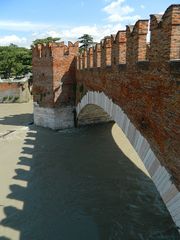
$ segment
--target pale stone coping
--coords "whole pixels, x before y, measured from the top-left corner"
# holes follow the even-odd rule
[[[112,99],[109,99],[103,92],[88,91],[85,96],[81,100],[76,107],[77,117],[81,111],[85,106],[89,104],[93,104],[101,107],[104,111],[108,113],[109,115],[117,124],[123,131],[126,136],[138,154],[152,179],[164,202],[167,208],[170,213],[173,220],[178,228],[180,227],[180,193],[176,187],[171,180],[171,176],[164,166],[162,166],[160,162],[156,157],[147,141],[135,127],[131,122],[127,115],[123,111],[117,104],[113,103]]]

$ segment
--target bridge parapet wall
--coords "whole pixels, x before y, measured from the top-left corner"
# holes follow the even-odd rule
[[[97,117],[99,110],[98,108],[94,109],[94,105],[98,102],[100,107],[104,105],[104,110],[115,120],[120,118],[122,120],[120,125],[127,135],[130,133],[129,138],[142,158],[141,154],[147,153],[144,162],[149,165],[150,161],[152,164],[149,170],[151,176],[154,176],[154,180],[158,189],[178,227],[180,227],[180,192],[176,189],[180,189],[180,126],[180,23],[180,5],[171,5],[163,15],[150,15],[150,25],[148,20],[140,20],[136,22],[134,26],[127,26],[125,31],[120,31],[115,35],[108,36],[95,46],[78,55],[78,43],[73,44],[69,42],[68,47],[62,43],[58,44],[54,43],[47,45],[38,45],[33,48],[33,74],[34,114],[35,124],[56,129],[60,129],[74,126],[74,117],[73,112],[76,99],[77,108],[85,103],[92,105],[88,107],[91,117],[87,119],[88,113],[82,109],[81,121],[85,124],[89,122],[110,121],[106,114],[102,114]],[[150,26],[150,42],[146,42],[149,24]],[[146,151],[147,144],[151,150]],[[130,131],[127,129],[130,125]],[[153,161],[156,157],[157,161]]]
[[[120,31],[114,36],[108,36],[99,44],[94,47],[94,51],[91,50],[93,57],[93,67],[77,69],[76,73],[77,89],[76,103],[78,104],[87,91],[95,91],[102,92],[111,99],[116,104],[120,106],[143,136],[147,139],[157,157],[165,167],[169,170],[173,177],[173,180],[180,190],[180,161],[179,163],[180,150],[179,146],[180,142],[180,131],[179,127],[180,111],[180,99],[179,95],[180,89],[180,5],[171,5],[163,15],[151,15],[150,24],[150,28],[151,34],[150,39],[150,43],[145,42],[148,31],[148,20],[138,20],[134,26],[127,26],[126,31]],[[79,61],[83,61],[83,53],[78,57]],[[99,60],[97,66],[97,55]]]

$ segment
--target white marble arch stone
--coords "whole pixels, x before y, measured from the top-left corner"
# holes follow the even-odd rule
[[[160,163],[153,152],[148,142],[135,127],[131,122],[127,115],[123,111],[123,110],[110,99],[102,92],[88,91],[85,96],[81,100],[76,107],[77,117],[79,117],[81,112],[86,106],[90,104],[96,105],[102,108],[105,112],[109,114],[110,119],[114,120],[117,124],[123,131],[126,136],[138,154],[144,164],[160,194],[166,206],[170,213],[173,220],[178,228],[180,228],[180,193],[176,187],[171,180],[171,176],[167,170]]]

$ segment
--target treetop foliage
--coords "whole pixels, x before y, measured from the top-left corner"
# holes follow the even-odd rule
[[[87,49],[93,45],[94,44],[93,39],[93,37],[92,36],[88,34],[84,34],[84,35],[78,38],[79,39],[79,43],[82,45],[79,47],[81,53],[84,49]]]
[[[32,66],[31,67],[32,61],[32,51],[33,50],[22,47],[18,47],[17,45],[11,43],[9,46],[0,46],[0,77],[3,78],[8,79],[8,78],[21,76],[31,72]],[[92,35],[87,34],[82,35],[84,36],[79,37],[79,41],[81,45],[80,48],[80,52],[90,47],[94,44]],[[37,39],[33,41],[32,45],[43,44],[47,44],[52,42],[56,42],[60,40],[60,38],[46,37],[48,38]]]
[[[27,48],[19,47],[12,43],[8,46],[0,46],[0,77],[6,79],[13,77],[23,76],[24,75],[30,72],[31,72],[32,66],[32,50]],[[60,38],[46,37],[48,38],[41,39],[37,39],[33,41],[33,45],[45,43],[46,44],[51,42],[55,42],[60,40]]]
[[[0,74],[1,78],[3,78],[7,79],[11,77],[15,77],[24,75],[30,72],[31,72],[32,53],[30,49],[16,46],[18,45],[11,44],[8,46],[0,46]]]
[[[43,44],[47,44],[52,42],[56,42],[60,40],[60,38],[47,37],[47,38],[38,39],[34,40],[32,45]]]

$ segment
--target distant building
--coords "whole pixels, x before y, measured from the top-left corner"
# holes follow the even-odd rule
[[[16,78],[5,79],[1,79],[0,77],[0,103],[7,103],[18,102],[20,103],[27,102],[32,98],[31,93],[31,78],[32,74],[30,73],[25,76]]]

